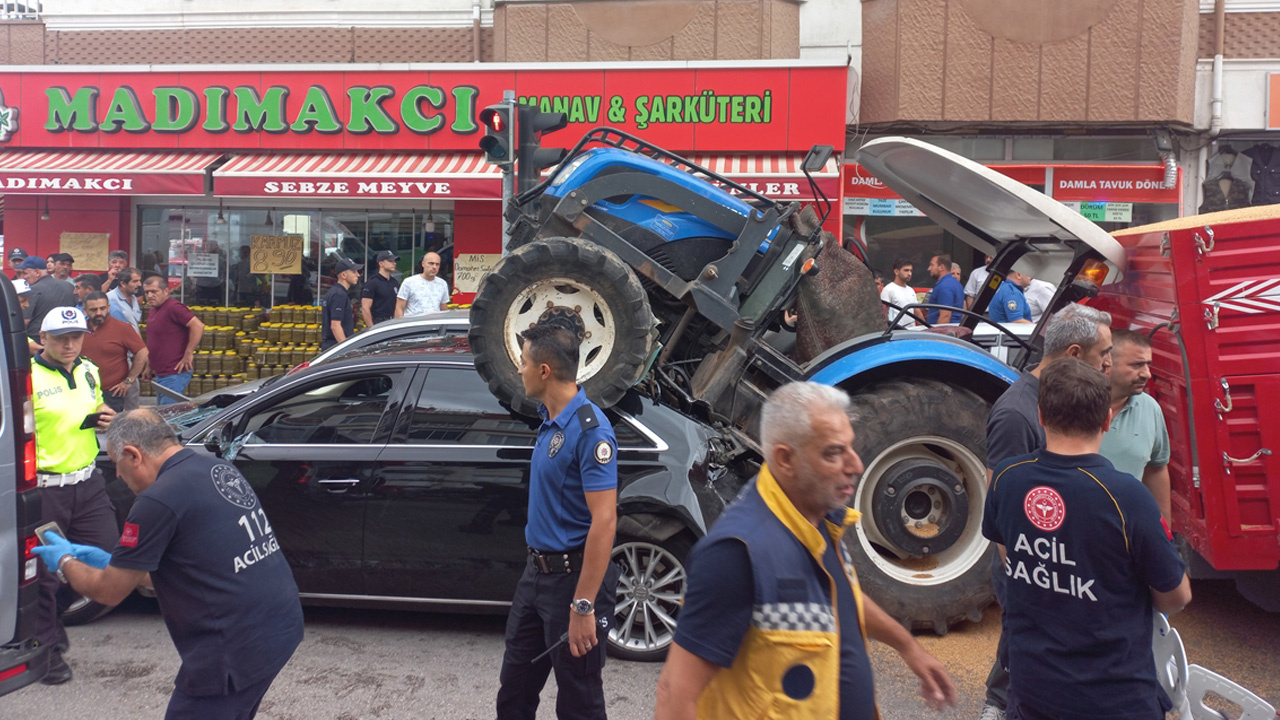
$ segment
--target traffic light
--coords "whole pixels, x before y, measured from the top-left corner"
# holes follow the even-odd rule
[[[513,133],[512,105],[507,102],[488,106],[480,112],[479,119],[486,129],[485,136],[479,141],[479,146],[485,153],[488,162],[503,166],[512,164],[515,159]]]
[[[542,170],[560,163],[568,152],[564,148],[541,148],[541,140],[544,135],[564,128],[567,124],[567,117],[564,113],[552,112],[540,112],[536,106],[519,104],[517,129],[519,141],[516,166],[517,176],[517,192],[523,192],[537,184]]]

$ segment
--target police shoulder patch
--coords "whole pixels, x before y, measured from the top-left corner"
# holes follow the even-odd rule
[[[1007,308],[1011,311],[1017,310],[1017,304],[1016,300],[1008,300],[1007,303]]]
[[[601,440],[596,445],[594,449],[594,457],[597,463],[603,465],[607,464],[612,460],[614,453],[613,446],[606,440]]]

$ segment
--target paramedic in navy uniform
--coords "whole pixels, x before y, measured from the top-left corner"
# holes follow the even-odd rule
[[[103,604],[117,605],[150,573],[161,612],[182,661],[165,718],[245,720],[254,716],[269,686],[303,639],[303,619],[297,586],[255,492],[236,468],[220,460],[200,455],[179,445],[170,427],[151,409],[139,409],[116,416],[107,433],[108,453],[122,479],[137,496],[114,552],[69,542],[46,532],[47,546],[36,548],[43,560],[77,591]]]
[[[542,402],[539,412],[542,419],[532,457],[526,538],[530,556],[514,596],[508,620],[497,704],[498,720],[535,719],[541,690],[553,668],[558,688],[556,714],[559,719],[605,720],[606,716],[602,679],[608,623],[612,620],[619,569],[610,560],[616,525],[617,474],[615,433],[606,418],[575,382],[579,363],[579,339],[566,323],[551,319],[524,331],[520,372],[527,395]]]
[[[1043,449],[1003,461],[994,470],[983,517],[983,534],[998,545],[1007,576],[1003,621],[1008,640],[1008,720],[1072,719],[1109,720],[1162,720],[1171,703],[1158,682],[1152,650],[1153,610],[1173,615],[1190,601],[1191,593],[1184,566],[1153,497],[1138,479],[1117,470],[1098,451],[1110,421],[1111,388],[1107,377],[1077,359],[1063,358],[1053,361],[1040,376],[1038,407],[1047,440]]]

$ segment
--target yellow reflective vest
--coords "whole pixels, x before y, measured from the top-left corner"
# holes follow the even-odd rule
[[[87,415],[97,412],[97,408],[103,404],[98,369],[95,364],[83,357],[77,358],[71,370],[46,362],[42,351],[31,360],[37,465],[38,472],[53,473],[66,473],[81,469],[93,463],[99,451],[99,444],[94,429],[81,430],[80,426]]]

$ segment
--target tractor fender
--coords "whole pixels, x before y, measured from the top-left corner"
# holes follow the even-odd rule
[[[1019,372],[973,344],[947,336],[915,331],[900,331],[889,334],[875,333],[855,338],[830,349],[804,367],[805,380],[852,389],[873,382],[905,376],[944,379],[968,388],[989,401],[993,401],[1019,377]]]

